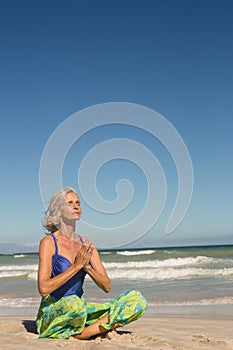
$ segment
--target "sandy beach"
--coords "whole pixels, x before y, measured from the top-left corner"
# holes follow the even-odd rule
[[[141,349],[148,350],[152,349],[161,350],[179,350],[200,349],[233,350],[233,338],[232,334],[233,320],[218,320],[190,318],[161,317],[159,318],[145,317],[129,325],[112,332],[108,333],[106,337],[98,337],[93,340],[81,341],[71,338],[66,340],[50,339],[38,339],[35,327],[35,317],[30,317],[10,316],[12,317],[0,316],[0,348],[3,350],[22,349],[42,349],[40,348],[55,349],[64,348],[69,350],[73,349],[88,350],[120,349],[124,350],[133,349]]]
[[[108,334],[105,338],[98,337],[92,340],[82,341],[71,338],[66,340],[50,339],[38,339],[35,326],[35,319],[41,298],[38,293],[37,284],[38,254],[12,255],[0,255],[0,275],[1,279],[0,294],[0,350],[29,350],[45,348],[49,350],[63,348],[68,350],[72,349],[89,350],[125,350],[129,349],[184,350],[194,349],[203,350],[233,350],[233,298],[232,294],[233,286],[232,276],[233,262],[233,246],[229,247],[214,247],[184,248],[138,251],[124,251],[104,253],[102,257],[112,280],[112,290],[107,296],[100,290],[93,287],[93,282],[87,279],[85,283],[85,294],[90,302],[107,302],[125,290],[138,288],[148,300],[149,306],[144,316],[137,321]]]

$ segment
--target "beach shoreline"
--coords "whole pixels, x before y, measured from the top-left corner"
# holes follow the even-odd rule
[[[143,318],[187,318],[221,320],[233,320],[233,304],[217,305],[155,305],[151,306],[149,302],[149,306],[146,312],[143,316]],[[39,307],[39,302],[37,307],[0,307],[0,321],[2,318],[15,317],[24,317],[35,318]]]
[[[59,348],[89,350],[128,350],[132,349],[139,350],[190,350],[194,349],[233,350],[232,328],[233,324],[233,298],[232,294],[233,286],[232,274],[233,262],[233,247],[219,247],[210,248],[197,248],[167,249],[163,250],[110,252],[102,257],[112,281],[112,291],[107,295],[97,288],[93,288],[93,282],[87,278],[84,287],[87,301],[96,302],[107,302],[124,291],[135,289],[140,291],[148,301],[149,307],[144,316],[137,321],[108,334],[104,339],[99,337],[94,340],[80,341],[72,338],[67,340],[55,339],[39,339],[35,331],[35,320],[41,297],[38,292],[37,283],[38,255],[24,254],[16,257],[8,255],[0,256],[1,263],[0,270],[1,283],[0,298],[0,350],[36,350],[45,347],[50,350]]]
[[[193,317],[164,316],[153,317],[146,313],[142,318],[125,326],[107,334],[104,338],[98,337],[95,339],[84,341],[80,341],[73,338],[67,339],[39,339],[36,333],[36,328],[35,321],[36,315],[10,315],[0,316],[0,346],[1,350],[10,350],[15,349],[24,350],[39,349],[45,346],[50,349],[65,348],[69,350],[73,349],[90,350],[118,349],[123,350],[131,349],[158,350],[190,350],[194,349],[233,350],[233,338],[232,333],[233,319],[213,319],[205,317]]]
[[[113,332],[108,333],[105,338],[98,337],[94,340],[80,341],[73,338],[67,339],[39,339],[36,333],[35,320],[35,316],[0,316],[0,345],[2,350],[8,350],[17,349],[21,350],[28,349],[41,349],[42,345],[52,350],[59,348],[71,349],[92,350],[116,349],[125,350],[131,349],[158,350],[191,350],[196,349],[229,350],[233,348],[233,338],[232,334],[233,320],[221,319],[200,318],[178,317],[157,317],[145,316],[137,321],[130,324]]]

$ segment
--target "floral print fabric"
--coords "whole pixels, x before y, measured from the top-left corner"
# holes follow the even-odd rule
[[[109,314],[109,322],[104,324],[102,322],[101,326],[108,330],[116,323],[122,326],[136,320],[143,315],[147,308],[147,302],[143,295],[138,291],[133,290],[131,291],[127,291],[107,303],[94,303],[85,301],[84,297],[79,298],[78,296],[74,295],[67,296],[57,300],[57,299],[49,295],[42,298],[36,321],[38,333],[40,338],[68,338],[73,335],[81,333],[84,327],[92,324],[106,315]]]

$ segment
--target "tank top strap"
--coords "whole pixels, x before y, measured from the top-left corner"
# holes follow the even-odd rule
[[[55,253],[57,256],[58,252],[58,247],[55,235],[53,234],[55,233],[51,233],[51,235],[53,238],[55,246]]]

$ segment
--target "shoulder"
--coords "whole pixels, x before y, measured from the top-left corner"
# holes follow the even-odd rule
[[[53,238],[51,234],[48,234],[42,238],[40,242],[41,245],[48,244],[53,241]]]
[[[40,244],[40,251],[47,250],[47,251],[54,250],[54,242],[53,238],[50,234],[48,235],[47,235],[41,239]]]

